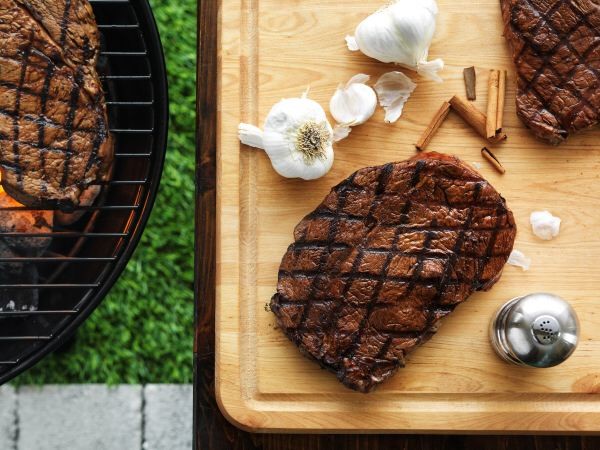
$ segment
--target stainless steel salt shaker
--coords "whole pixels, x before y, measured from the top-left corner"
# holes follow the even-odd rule
[[[490,328],[490,336],[492,345],[499,356],[506,361],[514,364],[539,368],[551,367],[559,364],[566,360],[573,352],[577,346],[579,334],[579,322],[575,312],[570,304],[560,297],[549,293],[535,293],[510,300],[499,309],[492,320]]]

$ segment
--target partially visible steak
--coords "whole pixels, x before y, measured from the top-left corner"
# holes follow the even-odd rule
[[[270,305],[282,330],[305,354],[336,374],[339,380],[352,389],[367,392],[391,376],[405,361],[405,356],[435,333],[439,320],[451,312],[474,291],[488,289],[497,281],[512,249],[516,233],[515,222],[503,199],[485,179],[455,158],[434,153],[426,153],[404,162],[361,169],[335,187],[320,205],[297,225],[294,232],[295,242],[289,246],[280,266],[278,286]]]
[[[2,184],[8,193],[22,203],[32,206],[77,205],[82,191],[89,185],[105,179],[112,161],[113,145],[109,131],[105,101],[96,66],[99,50],[99,36],[92,10],[87,0],[0,0],[0,166],[2,170]]]
[[[536,136],[553,144],[559,144],[573,133],[596,125],[600,120],[600,0],[500,0],[505,28],[505,36],[512,50],[517,74],[517,114]]]

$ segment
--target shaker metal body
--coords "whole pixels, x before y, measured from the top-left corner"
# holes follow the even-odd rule
[[[490,325],[490,338],[493,347],[500,357],[510,363],[539,368],[551,367],[559,364],[565,360],[572,354],[576,347],[579,335],[579,322],[576,314],[572,307],[562,298],[552,294],[544,293],[536,293],[513,299],[502,306],[496,313]]]

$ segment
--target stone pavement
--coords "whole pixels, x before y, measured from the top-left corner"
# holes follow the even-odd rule
[[[48,385],[41,387],[28,386],[17,388],[10,386],[0,386],[0,450],[190,450],[192,446],[192,386],[188,385],[153,384],[144,386],[134,385],[122,385],[111,387],[103,385],[86,384],[82,385]]]

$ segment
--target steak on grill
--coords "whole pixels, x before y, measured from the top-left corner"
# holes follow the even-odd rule
[[[0,0],[0,162],[3,186],[10,195],[28,206],[78,205],[81,192],[89,185],[106,179],[113,155],[113,145],[109,130],[103,90],[96,68],[99,51],[99,35],[92,10],[87,0]]]
[[[489,289],[498,279],[512,249],[516,231],[513,215],[498,192],[477,173],[454,157],[427,152],[405,162],[361,169],[336,186],[319,206],[295,227],[294,240],[281,261],[277,291],[270,303],[279,327],[302,352],[336,374],[339,380],[352,389],[367,392],[392,375],[405,361],[405,356],[435,333],[439,320],[451,312],[474,291]]]
[[[596,0],[501,0],[502,13],[505,26],[505,36],[511,46],[517,74],[517,113],[526,126],[530,128],[536,136],[553,144],[559,144],[573,133],[596,125],[600,119],[600,3]]]

